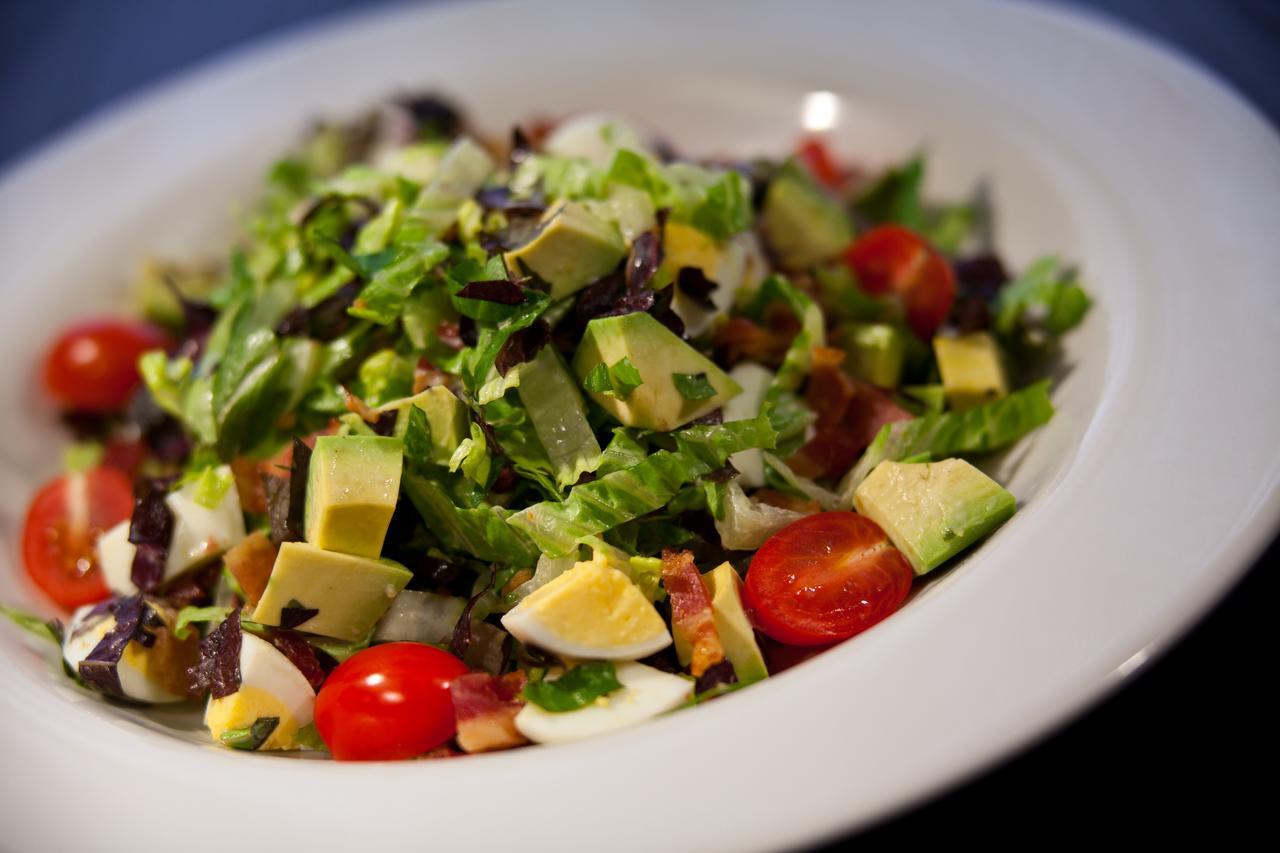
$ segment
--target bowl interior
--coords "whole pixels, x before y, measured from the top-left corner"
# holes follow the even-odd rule
[[[47,251],[31,252],[23,279],[8,278],[4,288],[23,293],[23,318],[10,318],[0,342],[0,358],[14,367],[0,381],[0,428],[10,439],[0,453],[6,485],[0,503],[0,545],[14,571],[0,572],[0,598],[48,609],[21,576],[17,536],[26,502],[42,480],[56,472],[64,439],[36,381],[40,356],[51,334],[75,318],[124,307],[129,284],[143,257],[222,258],[235,234],[236,211],[252,203],[265,170],[314,118],[352,113],[351,103],[296,104],[273,112],[270,123],[242,122],[234,109],[219,117],[237,126],[226,147],[193,144],[191,128],[154,136],[147,127],[103,152],[86,184],[67,177],[56,209],[73,202],[85,227]],[[942,110],[934,90],[897,79],[864,89],[831,87],[837,107],[828,136],[839,154],[860,167],[878,169],[922,150],[928,154],[928,192],[937,199],[960,200],[985,185],[995,214],[995,245],[1015,269],[1048,252],[1081,263],[1097,304],[1083,328],[1072,334],[1055,373],[1054,399],[1060,414],[1026,442],[990,462],[989,469],[1027,505],[1032,505],[1071,461],[1099,402],[1107,359],[1110,293],[1123,283],[1122,269],[1109,269],[1110,254],[1092,245],[1084,223],[1094,212],[1073,207],[1069,186],[1079,190],[1081,175],[1046,167],[1046,140],[1032,135],[1012,137],[971,110]],[[455,82],[425,70],[417,79],[423,87],[435,83],[465,106],[485,133],[505,134],[514,122],[602,107],[622,112],[665,136],[682,152],[695,156],[780,155],[804,132],[805,107],[814,96],[805,81],[771,75],[727,77],[705,71],[635,87],[628,72],[603,71],[587,82],[556,67],[541,67],[515,88],[502,75],[474,76]],[[167,709],[143,713],[102,706],[104,712],[167,733],[200,741],[197,713]],[[957,576],[981,568],[982,548],[929,582],[895,620],[909,620],[919,600],[935,594]],[[188,156],[164,160],[163,150],[181,143]],[[369,102],[397,90],[388,82],[369,93]],[[3,637],[5,654],[18,654],[13,636]],[[158,156],[167,168],[161,180],[150,165]],[[76,691],[54,674],[53,690]],[[152,176],[141,189],[130,178]]]

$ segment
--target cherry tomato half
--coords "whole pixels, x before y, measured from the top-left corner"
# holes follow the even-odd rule
[[[874,521],[852,512],[829,512],[812,515],[793,522],[766,541],[752,559],[746,578],[745,599],[757,626],[772,639],[791,645],[821,645],[845,639],[867,629],[896,610],[907,597],[914,575],[912,569]]]
[[[73,410],[89,412],[111,412],[122,408],[141,381],[136,367],[139,357],[148,350],[169,347],[171,342],[163,332],[149,325],[113,319],[102,319],[76,325],[64,331],[53,344],[44,364],[44,382],[49,393],[60,405]]]
[[[28,574],[35,584],[61,606],[70,609],[106,598],[109,592],[96,558],[94,546],[103,531],[131,517],[133,504],[132,489],[129,477],[114,468],[100,467],[81,474],[63,476],[44,486],[36,495],[29,508],[23,531],[23,555]]]
[[[456,731],[455,715],[449,688],[452,679],[469,671],[459,659],[431,646],[409,642],[397,642],[375,646],[359,652],[341,664],[328,676],[317,697],[314,716],[317,729],[335,760],[399,760],[417,757],[446,742]]]
[[[955,294],[954,272],[946,259],[919,236],[907,228],[896,225],[885,225],[870,230],[853,242],[845,252],[844,259],[856,274],[861,289],[873,295],[897,294],[902,301],[908,325],[918,337],[928,340],[949,314]]]
[[[814,178],[821,184],[831,190],[838,191],[843,188],[845,181],[844,174],[827,146],[821,139],[811,137],[800,141],[795,150],[795,155],[808,169]]]

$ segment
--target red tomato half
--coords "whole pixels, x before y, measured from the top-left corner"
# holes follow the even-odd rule
[[[829,189],[836,191],[842,190],[845,180],[842,171],[826,144],[820,139],[811,137],[803,140],[797,146],[795,152],[797,158],[803,163],[818,182]]]
[[[896,610],[907,597],[914,575],[912,569],[874,521],[852,512],[828,512],[811,515],[792,523],[767,540],[752,559],[746,578],[745,597],[756,625],[773,640],[794,645],[821,645],[845,639],[867,629]]]
[[[336,760],[398,760],[418,757],[445,743],[455,734],[456,722],[449,686],[453,679],[469,671],[459,659],[434,647],[412,642],[398,642],[375,646],[359,652],[338,666],[328,677],[316,698],[315,715],[317,730]]]
[[[60,405],[73,410],[89,412],[111,412],[122,408],[141,381],[136,367],[139,357],[148,350],[169,348],[170,340],[163,332],[149,325],[113,319],[102,319],[77,325],[64,331],[51,348],[44,365],[44,382],[49,393]]]
[[[861,236],[845,251],[844,259],[856,274],[860,288],[872,295],[897,294],[902,301],[908,325],[918,337],[928,340],[949,314],[955,294],[954,272],[946,259],[915,233],[899,225],[886,225],[872,229]]]
[[[101,467],[82,474],[61,477],[48,484],[37,493],[28,510],[23,533],[23,554],[28,573],[37,586],[63,607],[70,609],[106,598],[109,593],[93,548],[103,531],[131,517],[133,504],[132,489],[128,476],[113,468]]]

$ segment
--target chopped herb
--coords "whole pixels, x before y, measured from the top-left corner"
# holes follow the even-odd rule
[[[676,388],[684,399],[694,401],[709,399],[715,396],[717,392],[708,380],[706,373],[689,374],[681,373],[673,373],[672,378]]]
[[[250,727],[226,730],[220,734],[219,738],[224,745],[233,749],[251,751],[258,750],[267,740],[276,729],[280,722],[279,717],[258,717]]]
[[[558,713],[578,710],[594,702],[599,698],[622,688],[622,684],[617,680],[614,663],[606,661],[581,663],[554,681],[544,680],[525,685],[522,697],[545,710]]]

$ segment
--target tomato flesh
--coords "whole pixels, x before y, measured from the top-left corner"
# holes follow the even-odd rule
[[[750,562],[745,585],[745,599],[757,627],[773,640],[790,645],[822,645],[846,639],[868,628],[898,609],[909,593],[914,575],[910,566],[874,521],[852,512],[828,512],[808,516],[790,524],[765,542]]]
[[[43,371],[44,382],[49,395],[62,406],[77,411],[102,413],[117,411],[125,405],[141,381],[137,368],[138,358],[148,350],[169,348],[171,341],[163,332],[149,325],[113,319],[102,319],[76,325],[64,331],[54,343],[46,358]]]
[[[449,685],[453,679],[469,671],[459,659],[431,646],[407,641],[378,645],[359,652],[341,664],[328,676],[317,697],[314,716],[317,729],[335,760],[398,760],[418,757],[447,742],[456,732],[456,720]]]
[[[955,278],[950,263],[921,237],[905,227],[886,224],[870,230],[853,242],[845,252],[844,259],[856,274],[860,288],[871,295],[896,294],[902,301],[907,324],[918,337],[928,340],[947,317],[955,297]]]
[[[797,146],[795,152],[797,158],[804,164],[815,179],[824,186],[834,191],[842,190],[845,181],[843,173],[826,144],[820,139],[811,137],[803,140]]]
[[[71,609],[106,598],[109,592],[96,558],[95,545],[104,530],[130,518],[133,506],[132,487],[128,476],[114,468],[100,467],[81,474],[61,477],[44,486],[36,495],[28,509],[23,532],[23,554],[27,571],[33,582],[60,606]]]

